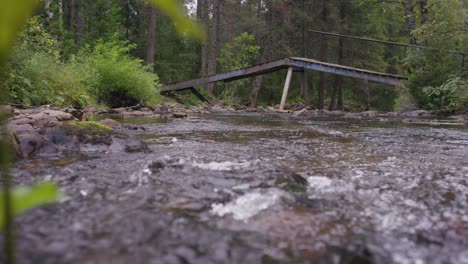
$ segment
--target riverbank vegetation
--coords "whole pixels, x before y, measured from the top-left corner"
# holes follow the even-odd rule
[[[159,94],[157,89],[159,85],[157,75],[147,71],[147,67],[143,65],[140,59],[127,55],[134,46],[124,41],[112,38],[106,41],[97,41],[93,46],[85,45],[75,54],[70,54],[66,57],[60,50],[61,43],[44,28],[40,18],[37,16],[31,19],[26,29],[21,35],[12,59],[9,65],[9,73],[4,84],[10,93],[10,99],[15,104],[23,106],[35,106],[47,104],[58,106],[71,106],[77,108],[82,108],[91,104],[103,104],[111,107],[125,105],[134,105],[140,102],[151,103],[159,103]]]
[[[206,35],[196,30],[175,30],[173,20],[143,0],[116,1],[110,0],[45,0],[20,36],[1,85],[10,92],[10,103],[22,106],[31,106],[47,104],[80,108],[98,104],[113,107],[157,103],[161,101],[158,89],[161,84],[187,80],[239,68],[288,56],[301,56],[376,71],[409,76],[404,89],[334,75],[310,71],[294,74],[290,101],[332,110],[358,110],[373,109],[386,111],[422,108],[441,113],[466,111],[468,104],[468,15],[466,1],[456,0],[439,1],[433,0],[366,1],[360,0],[337,1],[307,0],[272,1],[268,0],[184,0],[185,13],[204,26]],[[273,105],[279,102],[285,75],[284,71],[225,84],[209,85],[200,88],[206,89],[206,95],[223,100],[226,104]],[[385,43],[350,38],[345,36],[355,36],[393,42]],[[194,97],[181,95],[189,103],[195,103]],[[321,32],[333,32],[345,35],[340,37]],[[191,28],[187,23],[176,23],[180,27]]]

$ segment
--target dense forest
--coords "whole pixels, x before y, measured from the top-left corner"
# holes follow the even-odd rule
[[[404,88],[373,83],[330,74],[308,71],[294,74],[292,91],[288,101],[333,110],[357,110],[374,109],[386,111],[403,111],[422,107],[442,114],[467,110],[468,101],[468,2],[463,0],[244,0],[185,0],[180,3],[186,14],[203,27],[205,31],[197,37],[175,30],[174,21],[144,0],[45,0],[20,36],[6,70],[2,71],[2,86],[10,92],[10,103],[20,106],[31,106],[47,104],[81,108],[90,105],[104,105],[112,107],[142,103],[151,104],[162,101],[157,90],[161,84],[192,79],[289,56],[297,56],[410,77]],[[285,72],[279,72],[244,80],[204,87],[206,95],[222,99],[226,104],[273,105],[279,102]],[[320,33],[329,32],[391,42],[385,43]],[[189,104],[197,101],[188,94],[180,97]]]

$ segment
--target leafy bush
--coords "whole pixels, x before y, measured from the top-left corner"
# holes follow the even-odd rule
[[[400,91],[399,95],[396,99],[394,104],[393,109],[398,112],[403,112],[417,110],[418,108],[417,103],[415,99],[411,94],[408,89],[404,88]]]
[[[88,45],[77,56],[71,55],[66,62],[61,61],[59,50],[60,43],[45,30],[38,17],[33,17],[28,23],[27,28],[18,36],[20,37],[11,60],[6,70],[2,70],[2,80],[0,87],[9,91],[10,100],[14,103],[26,106],[34,106],[48,104],[59,106],[70,106],[81,108],[93,102],[100,102],[113,107],[133,105],[144,102],[149,104],[159,102],[158,79],[155,74],[147,72],[141,61],[128,55],[133,46],[121,42],[113,41],[105,43],[100,41],[92,50]]]
[[[464,79],[460,77],[452,77],[445,83],[440,86],[436,87],[432,87],[430,86],[423,88],[422,92],[423,92],[428,107],[432,110],[439,112],[452,112],[467,106],[468,104],[468,80]]]
[[[141,61],[128,55],[128,51],[133,46],[115,42],[104,43],[100,42],[94,49],[87,47],[76,56],[71,56],[67,62],[61,62],[58,54],[48,51],[57,43],[41,30],[41,25],[33,20],[28,29],[24,32],[11,61],[6,75],[5,82],[1,84],[9,91],[11,102],[25,106],[35,106],[47,104],[58,106],[71,106],[77,108],[81,108],[91,103],[99,102],[113,107],[135,105],[142,102],[150,104],[159,102],[158,79],[155,74],[147,72]],[[36,48],[28,50],[28,43],[32,43]]]
[[[19,39],[7,70],[5,81],[2,85],[9,91],[10,100],[14,103],[26,106],[34,106],[48,104],[59,106],[73,106],[79,108],[88,104],[90,99],[86,88],[92,83],[93,75],[92,69],[72,59],[67,63],[61,62],[58,50],[59,43],[45,30],[38,17],[33,17],[29,21],[25,30],[19,34]]]
[[[101,42],[90,52],[88,47],[81,55],[86,58],[85,61],[95,68],[97,76],[94,83],[91,88],[90,92],[98,101],[111,107],[115,107],[135,105],[139,103],[151,104],[159,102],[160,99],[158,89],[159,84],[157,75],[147,72],[147,68],[143,66],[141,60],[127,55],[132,46],[125,43],[113,42],[105,43]]]
[[[220,65],[222,71],[228,71],[247,67],[254,64],[259,54],[260,49],[255,40],[255,36],[246,32],[245,32],[234,38],[232,42],[226,43],[220,51],[220,55],[218,58],[218,62]],[[236,96],[245,97],[248,93],[247,88],[250,84],[250,80],[237,80],[223,87],[220,87],[219,95],[224,99],[226,105],[232,105]]]
[[[17,44],[15,48],[16,54],[29,54],[38,52],[42,53],[46,53],[54,58],[54,60],[59,61],[60,57],[60,45],[56,38],[53,37],[44,27],[39,16],[35,16],[29,20],[26,27],[24,31],[19,34],[19,39]]]
[[[86,106],[90,100],[87,90],[87,85],[89,85],[93,75],[91,71],[82,65],[76,62],[62,63],[57,61],[53,55],[41,52],[29,53],[29,56],[19,55],[12,64],[10,73],[6,84],[9,89],[10,94],[10,98],[14,103],[26,106],[34,106],[48,104],[59,106],[72,106],[78,108]]]

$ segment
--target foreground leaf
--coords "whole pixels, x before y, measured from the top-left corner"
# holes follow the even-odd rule
[[[199,24],[187,17],[184,11],[180,5],[180,1],[168,0],[148,0],[150,3],[159,9],[172,19],[175,25],[177,31],[182,35],[186,34],[190,37],[200,41],[205,41],[205,34],[202,28]]]
[[[12,194],[12,206],[13,214],[19,214],[27,210],[46,204],[51,203],[59,199],[60,195],[58,188],[55,184],[47,182],[43,182],[31,187],[17,187],[13,189]],[[4,226],[4,207],[3,194],[4,193],[0,192],[0,231]]]
[[[10,50],[13,45],[16,38],[18,32],[22,30],[27,20],[33,12],[35,7],[39,2],[39,0],[2,0],[0,8],[0,64],[5,61],[8,55]]]

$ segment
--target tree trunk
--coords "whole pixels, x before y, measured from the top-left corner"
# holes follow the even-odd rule
[[[260,23],[261,17],[262,0],[257,0],[256,13],[256,23],[257,21],[255,28],[255,35],[257,39],[257,42],[261,41],[260,40]]]
[[[334,80],[333,87],[329,109],[330,111],[334,111],[337,110],[337,103],[339,100],[340,102],[339,97],[342,93],[340,91],[342,87],[343,80],[341,76],[337,75],[335,75]]]
[[[73,28],[74,12],[74,4],[73,0],[67,0],[67,6],[66,23],[66,27],[68,31],[72,32]]]
[[[370,95],[369,84],[368,80],[364,80],[365,89],[366,105],[366,109],[364,110],[368,111],[370,108]]]
[[[256,105],[257,100],[261,87],[263,80],[263,75],[259,75],[255,77],[254,76],[253,82],[252,89],[249,95],[250,106],[255,107]]]
[[[259,75],[255,77],[254,76],[252,84],[252,89],[249,94],[249,98],[250,106],[255,107],[257,102],[257,100],[261,87],[263,80],[263,75]],[[255,29],[256,39],[258,45],[261,46],[260,39],[260,24],[261,16],[262,0],[257,0],[256,13],[256,19],[257,21]],[[267,53],[271,39],[271,32],[272,26],[271,19],[268,19],[268,30],[269,34],[266,43],[264,43],[262,52],[260,56],[257,61],[259,63],[263,61],[267,55]]]
[[[308,80],[307,71],[305,68],[301,75],[301,85],[300,96],[303,100],[305,105],[309,105],[310,104],[309,89]]]
[[[154,72],[154,63],[155,49],[156,27],[157,13],[156,9],[152,6],[149,6],[150,12],[149,28],[147,41],[146,60],[146,64],[151,65],[150,67],[151,72]]]
[[[338,98],[342,95],[342,91],[339,91],[342,89],[343,79],[341,75],[335,75],[334,80],[329,110],[333,111],[337,109],[337,101],[343,98]],[[347,11],[347,2],[341,2],[339,8],[339,27],[341,32],[343,32],[344,28]],[[338,64],[342,65],[344,57],[344,41],[342,37],[338,37]],[[341,100],[341,105],[343,103]]]
[[[325,91],[327,86],[327,82],[328,74],[324,72],[320,72],[320,77],[318,91],[318,97],[317,108],[319,109],[323,109],[325,104]],[[321,19],[325,26],[324,27],[325,29],[328,22],[328,18],[330,10],[329,5],[329,1],[327,0],[322,0],[322,6]],[[321,59],[322,61],[326,61],[327,57],[328,47],[327,39],[323,36],[322,37],[320,48]]]
[[[405,10],[405,22],[410,33],[410,43],[413,45],[417,45],[417,41],[413,34],[413,32],[416,28],[416,20],[414,10],[414,5],[409,1],[411,0],[404,0],[403,3]]]
[[[75,12],[76,12],[74,17],[75,19],[75,30],[76,28],[75,35],[75,43],[78,48],[81,47],[83,40],[84,23],[83,18],[83,9],[82,5],[81,0],[75,0]]]
[[[241,10],[240,4],[240,0],[239,2],[235,2],[235,4],[239,4],[239,6],[228,6],[228,2],[224,3],[224,5],[222,8],[223,11],[221,12],[224,19],[225,20],[221,20],[221,15],[220,18],[220,23],[218,23],[223,25],[224,39],[225,42],[230,42],[234,39],[233,32],[233,27],[232,16],[231,12],[228,11],[231,10]]]
[[[421,0],[419,1],[420,15],[421,25],[424,25],[428,23],[429,21],[429,12],[427,0]],[[429,44],[429,39],[427,39],[424,41],[424,45],[428,46]]]
[[[338,93],[337,97],[338,97],[337,105],[337,109],[343,111],[344,111],[344,94],[342,82],[341,83],[338,87]]]
[[[421,16],[421,25],[425,25],[426,24],[429,22],[429,13],[428,4],[427,0],[419,0],[419,4]]]
[[[207,0],[198,0],[197,3],[197,17],[199,21],[203,26],[204,27],[206,27],[208,15],[208,5]],[[200,68],[201,73],[201,77],[205,77],[207,74],[207,45],[205,40],[201,44],[201,70]]]
[[[54,13],[50,10],[50,6],[52,2],[52,0],[47,0],[45,1],[44,2],[45,17],[45,21],[48,23],[54,16]]]
[[[327,87],[327,82],[328,74],[324,72],[320,72],[319,86],[318,89],[318,97],[317,108],[319,109],[323,109],[325,105],[325,91]]]
[[[58,0],[58,9],[59,15],[62,21],[63,19],[63,0]]]
[[[308,70],[304,69],[301,75],[301,85],[300,96],[303,100],[306,105],[310,104],[309,92],[307,71]],[[305,17],[303,17],[301,22],[302,26],[301,39],[302,39],[301,48],[301,53],[302,57],[306,57],[308,56],[307,52],[307,48],[306,48],[308,44],[306,37],[307,34],[306,29]],[[301,6],[303,11],[305,11],[305,2],[306,1],[302,0]]]
[[[218,40],[219,26],[220,8],[221,2],[223,0],[213,0],[213,10],[211,30],[210,41],[210,50],[208,66],[208,75],[214,75],[216,74],[217,58]],[[208,86],[208,90],[212,95],[214,91],[214,83],[210,83]]]

